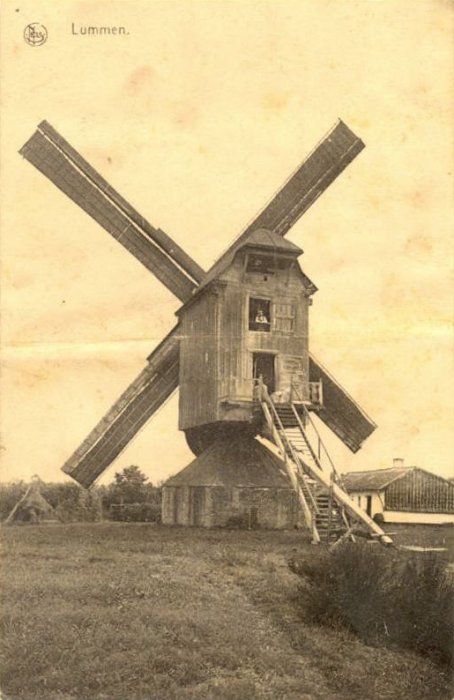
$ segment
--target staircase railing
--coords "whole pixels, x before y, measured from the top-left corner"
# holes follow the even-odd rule
[[[334,482],[340,485],[340,477],[330,456],[312,420],[306,407],[303,405],[304,416],[306,421],[313,427],[318,443],[317,455],[313,448],[297,410],[294,404],[292,404],[292,410],[295,418],[302,438],[310,457],[314,463],[319,469],[324,470],[321,460],[322,449],[329,461],[329,469],[327,471],[329,475],[328,500],[328,507],[327,511],[328,515],[326,534],[326,540],[330,542],[332,524],[333,506],[334,497],[333,488]],[[347,531],[351,529],[351,524],[344,506],[336,502],[339,508],[341,518]],[[350,534],[350,538],[354,541],[354,535]],[[303,465],[307,467],[307,462],[303,461]]]
[[[340,507],[345,509],[346,513],[355,520],[359,521],[365,526],[372,536],[378,538],[380,542],[387,545],[392,543],[391,538],[368,516],[366,512],[354,503],[342,485],[342,480],[335,467],[330,457],[305,406],[304,409],[304,415],[310,422],[320,440],[320,444],[323,448],[326,454],[332,469],[329,477],[322,468],[320,461],[316,457],[314,465],[305,464],[311,474],[329,489],[332,491],[332,496],[336,501]],[[293,406],[297,421],[303,436],[305,436],[305,430],[300,418]],[[348,528],[351,534],[352,528],[350,522]],[[305,438],[311,450],[312,449],[307,438]]]
[[[370,536],[376,538],[383,544],[387,545],[392,544],[392,539],[367,514],[363,509],[356,505],[342,486],[340,477],[326,449],[307,409],[303,402],[304,417],[314,430],[318,440],[318,450],[320,454],[322,449],[330,464],[329,475],[324,471],[320,459],[316,454],[306,434],[305,427],[294,404],[291,404],[294,415],[302,437],[309,451],[311,458],[307,462],[301,461],[287,437],[283,437],[288,446],[284,445],[281,435],[285,436],[284,428],[273,402],[269,396],[266,387],[260,377],[258,381],[259,399],[264,411],[274,441],[284,456],[287,466],[288,452],[298,469],[301,469],[301,473],[307,473],[331,493],[331,500],[334,499],[344,513],[347,529],[345,536],[351,536],[354,526],[348,523],[347,514],[355,521],[359,521],[368,531]],[[296,479],[294,472],[288,466],[288,471],[292,473],[291,479],[293,484]],[[315,529],[315,517],[309,520]],[[302,499],[307,506],[304,494]],[[319,542],[320,538],[317,532]]]
[[[324,443],[306,406],[302,403],[302,408],[305,419],[315,433],[317,439],[318,449],[316,455],[306,434],[305,428],[298,413],[294,404],[292,404],[292,409],[301,432],[305,439],[306,444],[315,462],[320,469],[323,469],[322,458],[322,451],[329,464],[328,470],[330,477],[329,493],[328,516],[328,532],[327,536],[329,540],[331,525],[332,507],[334,495],[333,490],[333,484],[336,483],[347,493],[341,477]],[[340,505],[341,515],[343,521],[347,529],[351,529],[351,523],[344,506]],[[354,534],[350,537],[354,542]]]
[[[312,542],[316,544],[320,543],[320,536],[317,529],[315,516],[318,511],[318,507],[312,494],[308,487],[305,487],[311,501],[311,508],[308,503],[299,479],[304,480],[304,470],[300,460],[296,452],[290,442],[286,437],[284,427],[278,414],[275,406],[268,393],[267,388],[261,377],[257,380],[256,389],[257,398],[261,405],[273,440],[283,457],[286,470],[293,487],[297,494],[301,505],[306,524],[312,535]]]
[[[304,440],[315,462],[322,468],[321,460],[323,450],[325,457],[329,462],[329,469],[331,480],[328,492],[328,516],[326,536],[327,541],[330,541],[332,523],[333,493],[332,485],[335,480],[344,488],[341,482],[341,478],[324,444],[307,407],[307,403],[312,403],[312,400],[306,402],[299,389],[295,385],[293,381],[290,382],[290,400],[293,412],[298,423],[300,430],[304,436]],[[309,440],[305,435],[305,431],[301,423],[300,417],[295,405],[297,401],[300,412],[302,410],[305,419],[310,425],[314,432],[317,439],[317,455],[315,452]],[[346,528],[350,530],[351,524],[343,506],[340,506],[340,514]],[[312,383],[319,385],[318,394],[321,400],[322,394],[322,381]],[[355,540],[354,535],[350,535],[351,539]]]

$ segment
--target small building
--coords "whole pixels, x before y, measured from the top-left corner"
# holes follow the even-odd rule
[[[281,529],[293,528],[298,524],[299,508],[297,497],[286,474],[284,463],[256,439],[240,435],[233,442],[230,436],[217,440],[184,469],[165,483],[162,490],[162,524],[207,527],[230,527]]]
[[[373,518],[389,523],[438,524],[445,523],[454,523],[454,482],[415,466],[404,466],[402,459],[395,459],[393,468],[351,472],[343,475],[343,483],[351,498]]]

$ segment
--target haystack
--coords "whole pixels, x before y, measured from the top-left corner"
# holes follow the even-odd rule
[[[58,519],[53,508],[43,496],[40,490],[40,479],[34,478],[26,491],[13,508],[4,524],[25,523],[33,524],[47,522],[57,522]]]

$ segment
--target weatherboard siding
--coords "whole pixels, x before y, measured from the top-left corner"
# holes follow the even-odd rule
[[[266,281],[244,273],[244,255],[240,254],[229,269],[220,277],[225,286],[219,296],[220,315],[219,320],[219,340],[220,356],[218,382],[218,400],[242,401],[251,402],[253,393],[253,352],[268,352],[280,357],[284,356],[299,357],[304,375],[303,390],[307,395],[308,385],[308,301],[304,294],[304,289],[300,273],[296,268],[271,275]],[[271,316],[274,321],[276,306],[280,304],[290,304],[295,310],[294,328],[291,333],[277,330],[273,321],[269,332],[249,331],[249,298],[259,298],[268,299],[271,303]],[[280,369],[280,364],[276,362],[276,389],[284,389],[282,382],[288,387],[288,378]]]
[[[412,513],[416,512],[433,513],[454,514],[454,485],[444,479],[415,468],[403,477],[390,484],[385,490],[385,511],[407,512]]]
[[[250,401],[252,397],[252,371],[250,375],[245,360],[243,348],[244,342],[243,312],[244,292],[239,286],[229,285],[223,289],[219,299],[220,308],[219,335],[220,361],[218,379],[218,401],[229,400],[239,400]]]
[[[231,264],[212,285],[181,310],[180,409],[179,427],[183,430],[220,421],[250,421],[253,408],[253,352],[272,353],[275,357],[276,391],[288,391],[292,378],[291,366],[298,368],[293,371],[302,398],[308,399],[309,362],[308,349],[308,302],[302,273],[296,263],[291,268],[267,275],[247,274],[245,270],[245,251],[238,254]],[[249,331],[249,301],[250,297],[270,300],[271,322],[270,332]],[[292,331],[281,330],[276,322],[276,308],[284,305],[290,306],[295,314]]]
[[[179,428],[184,429],[215,421],[217,413],[217,393],[216,386],[218,359],[217,346],[217,297],[215,293],[207,293],[189,308],[181,319],[180,362],[180,375]]]

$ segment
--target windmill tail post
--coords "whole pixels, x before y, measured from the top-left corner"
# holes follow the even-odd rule
[[[342,480],[333,463],[304,402],[293,400],[293,396],[288,403],[278,404],[273,402],[263,381],[259,377],[256,388],[257,397],[262,409],[270,435],[284,462],[288,476],[295,491],[302,509],[305,522],[312,536],[312,543],[317,544],[323,540],[335,546],[345,539],[355,539],[355,529],[359,526],[368,536],[387,546],[392,544],[392,540],[375,521],[352,500],[342,485]],[[316,438],[316,446],[311,439],[306,426],[310,426]]]

